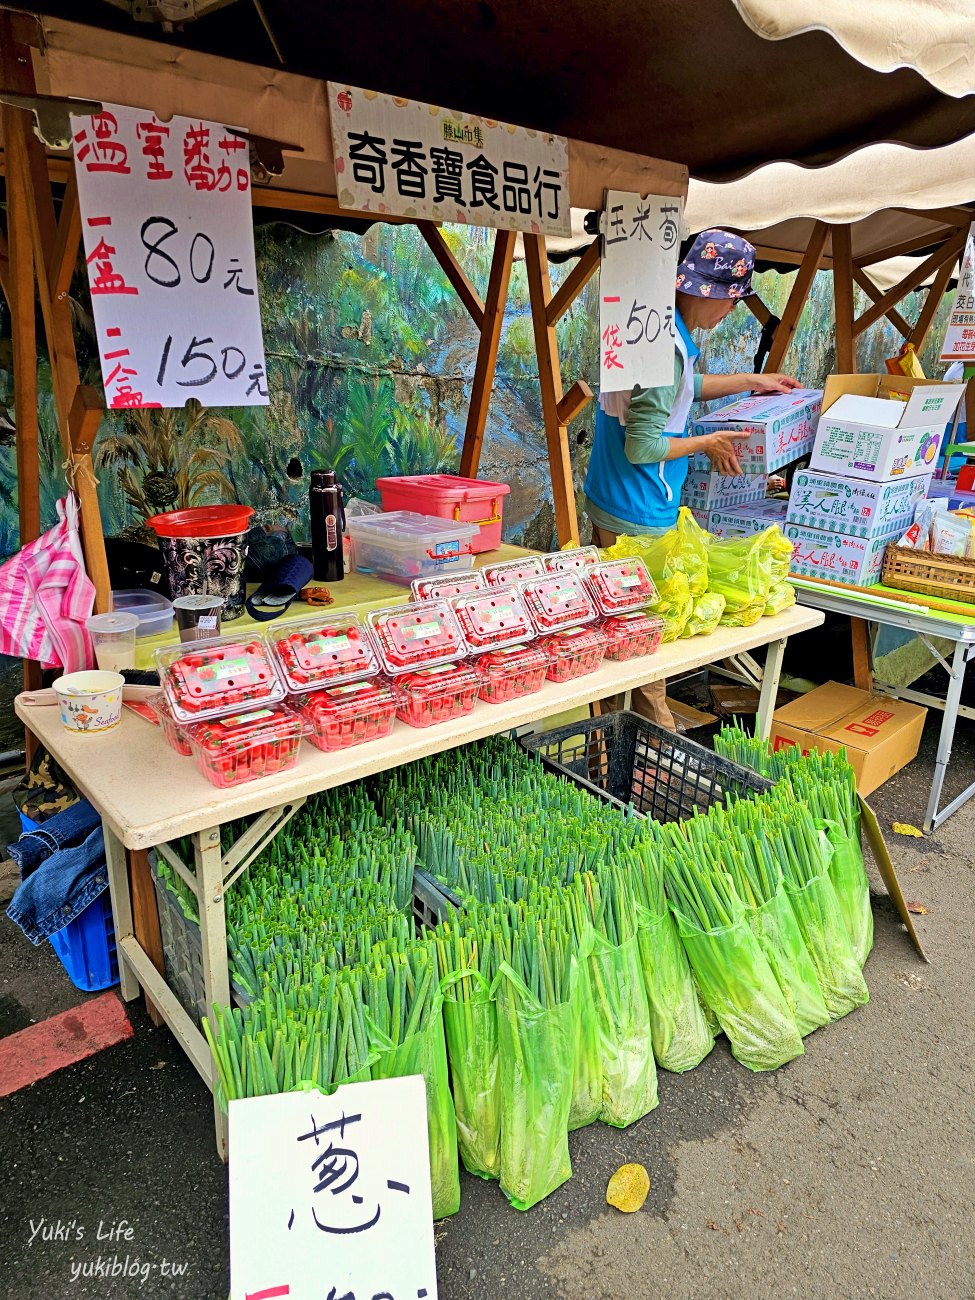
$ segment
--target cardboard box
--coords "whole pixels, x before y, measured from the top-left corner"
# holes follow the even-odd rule
[[[740,435],[733,448],[745,474],[769,473],[809,454],[812,449],[817,419],[823,394],[821,390],[797,389],[785,394],[751,395],[710,413],[693,422],[689,430],[693,436],[731,429]],[[691,457],[692,469],[707,468],[706,458]]]
[[[732,503],[738,504],[764,499],[767,487],[767,477],[764,473],[733,476],[722,475],[712,470],[697,472],[690,470],[685,481],[681,501],[693,509],[710,511]]]
[[[716,536],[724,538],[755,535],[774,525],[784,528],[788,506],[788,502],[783,500],[766,499],[740,506],[730,505],[710,511],[708,530]]]
[[[946,384],[885,374],[881,375],[842,375],[830,377],[824,391],[822,409],[809,469],[878,482],[933,472],[946,425],[951,420],[966,385]]]
[[[800,471],[794,476],[788,510],[788,522],[856,537],[889,539],[900,536],[913,522],[916,505],[925,497],[931,479],[929,474],[897,478],[884,484],[812,471]]]
[[[857,789],[862,796],[867,796],[914,759],[918,751],[927,710],[914,704],[833,682],[829,682],[776,710],[773,715],[770,740],[774,750],[798,744],[805,754],[813,749],[836,752],[844,747],[857,777]]]
[[[865,539],[787,523],[783,531],[793,546],[793,557],[789,571],[795,575],[822,578],[847,585],[868,586],[877,583],[880,578],[884,552],[889,539]]]

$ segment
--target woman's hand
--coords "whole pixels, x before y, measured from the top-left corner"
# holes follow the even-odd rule
[[[741,434],[737,431],[718,431],[704,436],[706,444],[703,449],[710,460],[714,470],[723,475],[738,476],[744,473],[734,450],[735,443],[740,440]]]
[[[784,393],[802,387],[801,382],[791,376],[779,373],[744,375],[752,392],[762,394]]]

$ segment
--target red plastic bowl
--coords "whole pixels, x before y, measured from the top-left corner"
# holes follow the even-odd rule
[[[250,520],[254,513],[253,507],[240,505],[221,505],[217,506],[198,507],[158,514],[148,518],[145,523],[154,529],[158,536],[184,538],[206,538],[221,537],[246,532],[250,525]]]

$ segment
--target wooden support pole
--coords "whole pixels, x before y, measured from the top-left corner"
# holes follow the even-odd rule
[[[763,327],[767,325],[772,315],[770,310],[757,294],[753,294],[742,300],[747,308]]]
[[[593,398],[592,390],[585,381],[577,380],[569,389],[558,404],[557,409],[560,422],[567,425],[578,415]]]
[[[160,974],[165,975],[164,955],[159,920],[157,901],[146,850],[125,850],[128,862],[134,936]],[[146,1011],[157,1028],[164,1023],[163,1017],[148,995],[144,994]]]
[[[864,267],[896,257],[912,254],[919,250],[940,244],[957,233],[962,227],[956,226],[946,231],[933,234],[918,235],[859,256],[854,259],[857,266]],[[967,223],[963,229],[968,229]]]
[[[855,282],[874,303],[878,302],[883,293],[873,282],[865,271],[855,266],[852,269],[852,277]],[[910,336],[912,327],[896,308],[891,305],[885,313],[886,317],[906,341]]]
[[[946,262],[953,263],[963,248],[968,231],[960,230],[886,293],[881,296],[876,303],[854,321],[853,330],[856,337],[886,313],[888,307],[897,303],[908,293],[917,288],[934,272]]]
[[[916,352],[920,352],[954,271],[954,263],[948,260],[938,271],[928,289],[926,298],[916,322],[909,336],[909,340],[913,345]]]
[[[806,251],[798,271],[779,325],[776,331],[764,369],[768,372],[774,372],[780,369],[796,330],[798,322],[822,258],[829,228],[825,222],[817,221],[814,225]]]
[[[483,328],[484,314],[484,305],[449,246],[440,228],[430,221],[419,221],[416,225],[479,330]]]
[[[0,231],[0,290],[12,308],[11,291],[9,287],[9,276],[10,270],[9,249],[7,240],[2,231]]]
[[[76,265],[82,237],[81,222],[76,177],[73,170],[65,187],[50,270],[49,290],[52,298],[60,302],[67,296]]]
[[[849,225],[836,225],[832,227],[833,275],[836,373],[851,374],[857,371],[856,352],[853,331],[854,303],[853,294],[852,235]]]
[[[545,317],[549,325],[556,325],[582,291],[594,274],[598,271],[600,263],[600,241],[598,237],[591,243],[565,278],[549,302]]]
[[[851,618],[851,627],[853,658],[853,669],[854,683],[857,688],[866,691],[872,691],[873,683],[870,649],[869,626],[868,622],[861,618]]]
[[[495,238],[494,250],[482,320],[467,423],[460,464],[460,476],[472,478],[476,477],[482,450],[491,395],[493,388],[499,346],[514,254],[516,235],[513,231],[497,230]]]
[[[524,243],[527,275],[538,366],[541,402],[551,474],[557,533],[560,546],[580,538],[567,430],[558,413],[563,394],[555,327],[547,321],[547,310],[552,299],[544,235],[524,234]]]

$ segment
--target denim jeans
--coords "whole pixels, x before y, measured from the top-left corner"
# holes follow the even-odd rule
[[[23,881],[47,858],[59,850],[79,844],[84,841],[93,829],[100,825],[100,816],[87,800],[80,800],[48,820],[36,829],[22,834],[17,841],[9,845],[8,853],[17,866]]]
[[[19,861],[22,879],[7,911],[7,916],[19,926],[35,946],[74,920],[108,885],[103,835],[100,819],[94,809],[83,800],[49,820],[40,831],[30,832],[10,847],[11,854],[27,840],[32,841],[29,850]]]

